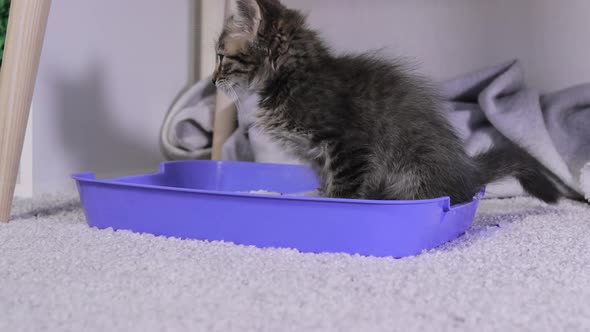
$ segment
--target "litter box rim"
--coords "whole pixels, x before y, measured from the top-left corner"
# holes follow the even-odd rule
[[[193,160],[160,161],[157,171],[149,173],[143,173],[98,179],[95,172],[80,172],[72,174],[71,178],[76,181],[104,185],[131,188],[190,193],[230,197],[240,197],[244,198],[249,197],[262,198],[272,200],[287,200],[304,201],[320,203],[360,204],[371,205],[409,205],[442,203],[443,211],[447,212],[452,209],[467,205],[472,204],[481,199],[485,196],[485,186],[475,195],[471,201],[452,205],[449,196],[443,196],[431,199],[409,200],[380,200],[335,198],[289,195],[290,194],[274,195],[257,193],[225,191],[221,190],[209,190],[158,185],[126,182],[122,181],[129,178],[162,175],[166,173],[168,165],[189,163],[194,164],[215,164],[219,167],[225,164],[250,164],[299,168],[307,168],[307,166],[303,165],[240,161]]]

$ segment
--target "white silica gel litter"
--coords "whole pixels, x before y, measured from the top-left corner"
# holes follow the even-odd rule
[[[253,194],[273,195],[296,196],[316,197],[320,196],[317,190],[303,192],[297,193],[283,193],[265,190],[263,189],[259,189],[261,190],[254,190],[248,191],[248,193]]]

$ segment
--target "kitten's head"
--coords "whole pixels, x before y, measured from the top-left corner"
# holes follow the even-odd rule
[[[293,38],[305,25],[304,17],[296,11],[286,8],[277,0],[235,0],[235,8],[226,21],[215,47],[217,57],[215,70],[213,74],[213,82],[225,92],[231,91],[230,87],[235,90],[244,91],[260,88],[262,83],[271,78],[273,74],[283,65],[289,62],[289,57],[294,56],[289,51]]]

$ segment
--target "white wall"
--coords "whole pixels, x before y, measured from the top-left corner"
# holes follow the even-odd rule
[[[173,100],[195,74],[191,62],[197,30],[191,20],[194,11],[190,0],[60,0],[53,1],[33,104],[34,178],[36,191],[40,192],[71,184],[69,174],[80,171],[95,171],[101,174],[121,174],[155,168],[161,158],[158,140],[161,121]],[[311,24],[323,31],[325,38],[338,50],[362,50],[388,47],[388,52],[409,57],[419,63],[422,71],[436,79],[444,79],[482,67],[514,58],[522,59],[531,84],[542,89],[557,89],[590,80],[590,46],[587,41],[590,34],[590,1],[584,0],[338,0],[283,0],[286,4],[309,11]],[[197,44],[213,46],[213,41],[201,40]]]
[[[159,147],[158,135],[163,117],[174,99],[194,76],[191,63],[193,48],[191,17],[195,14],[190,0],[61,0],[53,1],[48,24],[33,103],[33,120],[34,180],[36,193],[71,185],[70,173],[82,171],[95,171],[99,174],[120,174],[155,168],[162,158]]]
[[[285,4],[308,11],[311,25],[320,29],[326,40],[338,50],[359,51],[386,47],[388,53],[404,56],[418,64],[421,71],[436,79],[446,79],[476,69],[515,58],[522,59],[529,83],[541,89],[559,89],[569,85],[590,81],[590,46],[588,42],[590,34],[590,0],[422,0],[283,0]]]

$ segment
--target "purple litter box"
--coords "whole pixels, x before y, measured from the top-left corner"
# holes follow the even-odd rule
[[[401,257],[420,254],[424,250],[432,249],[456,238],[470,227],[483,191],[468,203],[451,207],[449,197],[426,200],[406,201],[382,201],[320,198],[288,195],[314,190],[318,183],[315,173],[305,166],[238,162],[198,161],[163,162],[158,173],[102,180],[96,179],[93,173],[73,174],[89,226],[101,229],[110,228],[177,238],[229,242],[260,247],[280,247],[315,253],[330,252],[377,256]],[[249,192],[259,190],[279,192],[284,195],[253,194]]]

